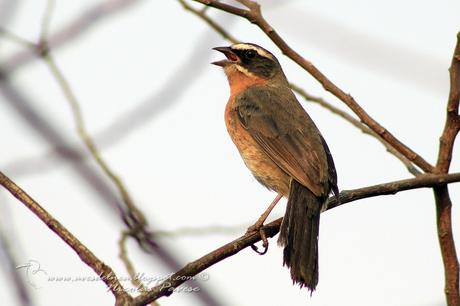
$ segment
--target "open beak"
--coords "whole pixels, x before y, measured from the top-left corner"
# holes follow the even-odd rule
[[[226,57],[226,59],[218,61],[217,61],[210,63],[219,66],[224,67],[230,64],[238,62],[239,60],[238,56],[234,53],[230,47],[216,47],[212,49],[223,53]]]

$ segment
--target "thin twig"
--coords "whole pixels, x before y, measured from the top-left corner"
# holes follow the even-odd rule
[[[233,43],[235,43],[239,42],[239,41],[218,24],[206,14],[206,10],[198,10],[189,5],[186,1],[187,0],[178,0],[185,10],[189,11],[193,14],[197,16],[207,23],[208,25],[218,33],[225,39]],[[207,9],[207,6],[203,7]]]
[[[50,25],[51,23],[51,18],[54,10],[55,4],[55,0],[48,0],[44,14],[42,18],[42,22],[40,34],[39,43],[44,43],[48,41]]]
[[[7,39],[11,41],[29,49],[33,49],[35,48],[35,44],[32,42],[14,33],[2,28],[0,28],[0,36],[2,36]]]
[[[142,282],[139,278],[134,266],[128,255],[128,251],[126,246],[127,240],[133,234],[128,231],[123,231],[120,238],[119,243],[119,256],[125,266],[130,277],[131,283],[137,288],[138,292],[143,293],[148,291],[148,289]],[[149,304],[152,306],[158,306],[160,305],[157,301],[153,301]]]
[[[23,190],[0,171],[0,184],[31,211],[57,235],[68,245],[72,248],[82,261],[88,265],[96,274],[100,276],[102,280],[117,299],[127,301],[131,300],[131,298],[125,291],[112,269],[98,258],[68,230],[57,220],[53,217],[41,206]]]
[[[168,296],[172,294],[176,288],[199,273],[211,266],[262,240],[259,231],[248,233],[233,241],[188,264],[183,268],[172,275],[166,280],[151,289],[146,293],[135,298],[133,302],[133,306],[140,306],[155,300],[163,296]],[[430,188],[456,182],[460,182],[460,173],[455,173],[451,174],[442,174],[440,175],[426,174],[421,175],[415,178],[397,181],[351,190],[346,190],[341,192],[339,198],[339,203],[335,197],[331,197],[328,202],[328,210],[342,205],[351,202],[366,198],[394,194],[403,191],[421,188]],[[282,218],[280,218],[262,227],[268,239],[278,233]]]
[[[131,214],[134,220],[133,221],[137,226],[141,227],[145,225],[146,221],[144,216],[134,203],[121,178],[117,176],[108,164],[102,157],[94,142],[88,133],[86,128],[79,103],[67,80],[55,61],[50,52],[43,55],[43,58],[57,82],[58,82],[71,107],[78,133],[80,137],[90,152],[91,155],[107,176],[110,178],[117,188],[124,202]]]
[[[147,289],[141,281],[141,280],[137,278],[137,273],[134,266],[131,261],[128,255],[126,244],[127,242],[127,238],[129,238],[131,234],[127,231],[123,231],[120,238],[118,243],[119,247],[119,257],[122,261],[123,262],[128,273],[130,277],[131,283],[135,286],[136,286],[140,293],[141,292],[145,292],[148,290]]]
[[[137,292],[143,293],[148,291],[148,289],[142,282],[139,278],[135,268],[131,260],[128,255],[128,249],[125,244],[128,242],[128,238],[133,234],[128,231],[122,231],[120,239],[118,242],[119,256],[121,260],[125,265],[126,270],[127,270],[130,277],[131,283],[137,288]],[[148,305],[155,306],[161,306],[157,301],[153,301]]]
[[[322,84],[323,88],[331,93],[346,104],[359,118],[365,124],[391,145],[399,152],[416,165],[426,172],[432,172],[434,167],[420,156],[399,140],[386,129],[371,117],[365,111],[354,99],[351,95],[346,93],[329,80],[320,70],[309,61],[304,58],[289,46],[286,42],[263,17],[259,5],[253,1],[247,0],[238,1],[249,9],[243,9],[215,0],[193,0],[195,1],[227,12],[244,18],[256,25],[275,43],[284,54],[303,68],[319,82]]]

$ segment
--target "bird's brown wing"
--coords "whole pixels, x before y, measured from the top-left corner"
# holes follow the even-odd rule
[[[277,88],[266,86],[253,86],[237,96],[234,106],[242,125],[250,134],[270,158],[284,171],[300,183],[309,189],[317,196],[323,196],[329,194],[329,163],[327,153],[320,133],[313,122],[297,100],[289,88]]]

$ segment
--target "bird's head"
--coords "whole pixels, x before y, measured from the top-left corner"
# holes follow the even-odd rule
[[[232,77],[235,75],[243,74],[243,77],[263,80],[268,81],[277,77],[277,76],[281,76],[284,78],[281,67],[275,56],[265,49],[257,45],[249,43],[239,43],[226,47],[217,47],[212,49],[223,53],[226,57],[226,59],[214,62],[212,64],[223,67],[225,72],[231,81]]]

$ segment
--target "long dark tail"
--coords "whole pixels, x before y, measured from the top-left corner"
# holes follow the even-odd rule
[[[311,292],[314,291],[318,282],[318,241],[320,218],[321,207],[325,199],[316,197],[313,193],[296,181],[292,179],[286,211],[281,227],[278,241],[279,245],[284,246],[284,265],[290,268],[291,276],[293,282],[299,284],[301,288],[305,285]]]

